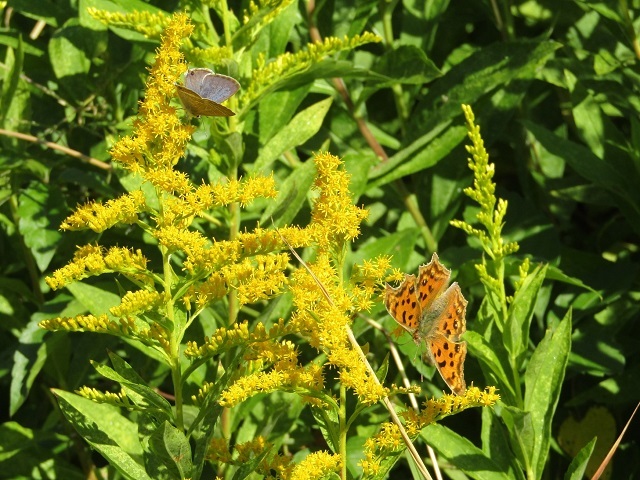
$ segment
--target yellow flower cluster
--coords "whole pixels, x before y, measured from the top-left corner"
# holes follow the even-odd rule
[[[364,260],[362,264],[354,266],[350,280],[352,285],[351,302],[357,312],[369,311],[374,306],[374,298],[379,294],[379,287],[385,280],[389,281],[390,277],[386,274],[391,268],[391,258],[388,256],[382,256],[369,260]],[[400,270],[395,269],[401,274]]]
[[[39,326],[44,329],[54,331],[62,330],[67,331],[89,331],[99,333],[108,333],[113,335],[134,336],[140,332],[132,319],[123,318],[118,321],[110,320],[108,316],[104,314],[98,316],[90,315],[80,315],[73,317],[60,317],[44,320],[39,323]]]
[[[225,463],[227,464],[233,462],[233,457],[228,447],[227,442],[224,438],[213,438],[210,442],[207,457],[207,459],[216,462]]]
[[[317,286],[306,282],[302,284],[298,282],[292,288],[295,303],[298,309],[291,321],[302,332],[309,336],[309,344],[314,347],[326,353],[328,362],[339,369],[339,379],[346,387],[354,390],[360,401],[366,404],[373,404],[389,394],[389,390],[373,379],[357,353],[352,347],[347,338],[347,330],[351,324],[351,320],[342,309],[330,307],[325,303],[320,303],[312,306],[309,302],[315,300],[319,302]],[[330,268],[318,268],[319,280],[323,283],[333,298],[338,298],[338,289],[330,287],[329,283],[323,280],[331,270]],[[303,310],[300,305],[307,305]],[[314,266],[323,265],[317,262]]]
[[[349,174],[341,168],[342,162],[333,155],[326,153],[320,153],[315,156],[315,161],[318,173],[315,182],[315,187],[320,191],[320,196],[315,205],[312,214],[312,223],[316,225],[319,233],[315,239],[321,248],[330,249],[332,245],[341,245],[356,238],[360,232],[360,223],[367,218],[368,212],[353,205],[349,191]]]
[[[267,393],[277,391],[295,392],[305,397],[320,397],[324,396],[322,392],[324,381],[322,366],[313,363],[306,366],[299,366],[285,360],[284,362],[277,362],[272,370],[265,372],[257,372],[240,378],[222,393],[219,404],[225,407],[231,407],[259,393]]]
[[[238,454],[237,462],[243,463],[249,460],[256,455],[261,453],[271,446],[271,444],[265,440],[265,438],[261,436],[258,436],[252,440],[242,443],[236,445],[235,449]]]
[[[337,472],[341,469],[342,461],[340,455],[336,454],[331,454],[327,452],[322,451],[312,453],[294,467],[289,478],[291,480],[311,480],[324,478],[332,472]]]
[[[234,51],[228,46],[211,46],[213,47],[202,48],[196,47],[186,48],[186,54],[191,63],[198,65],[219,65],[230,59]]]
[[[162,295],[155,291],[143,290],[133,292],[129,291],[122,297],[120,305],[111,308],[110,311],[114,316],[124,316],[138,314],[157,307],[160,305],[163,299]]]
[[[200,186],[192,192],[185,196],[184,200],[191,208],[195,212],[206,210],[215,207],[228,205],[234,202],[240,203],[243,207],[249,204],[255,199],[260,197],[269,198],[275,198],[277,193],[275,187],[275,181],[272,175],[266,176],[257,175],[244,179],[238,180],[232,179],[223,183],[213,184],[204,184]]]
[[[131,406],[131,404],[124,390],[119,393],[106,392],[102,392],[96,389],[84,386],[74,392],[83,397],[94,401],[98,403],[106,403],[117,406],[127,408]]]
[[[133,252],[125,248],[117,247],[112,247],[105,252],[102,247],[93,245],[86,245],[81,247],[75,252],[73,260],[68,264],[54,272],[52,276],[46,278],[47,283],[51,289],[59,289],[70,283],[92,275],[99,275],[106,272],[114,272],[121,273],[143,283],[149,282],[148,273],[146,269],[147,260],[140,250]]]
[[[463,395],[444,394],[442,397],[429,399],[425,401],[424,408],[417,413],[412,410],[407,410],[401,414],[405,418],[407,431],[410,436],[417,435],[422,428],[443,418],[460,412],[469,408],[493,406],[501,398],[496,392],[496,388],[492,386],[487,388],[483,391],[476,387],[469,387]]]
[[[242,21],[245,26],[252,20],[256,20],[256,29],[269,23],[273,20],[294,1],[292,0],[256,0],[258,1],[251,0],[249,4],[249,9],[243,12],[243,17]]]
[[[255,228],[252,232],[240,233],[235,240],[216,241],[212,243],[197,232],[183,228],[172,226],[158,228],[153,234],[161,244],[171,252],[182,251],[187,255],[182,266],[194,276],[200,272],[217,272],[224,266],[253,255],[266,254],[284,248],[281,235],[286,235],[295,245],[309,245],[312,235],[306,230],[295,228],[282,229],[280,232]],[[276,263],[282,261],[275,259]],[[257,265],[256,268],[264,268]]]
[[[201,283],[191,286],[182,299],[190,310],[194,297],[198,311],[223,297],[232,289],[236,290],[239,302],[242,305],[266,299],[281,292],[286,280],[284,273],[288,263],[288,256],[284,254],[273,254],[269,255],[256,255],[244,258],[242,261],[225,265],[210,275],[206,280]],[[185,268],[193,270],[192,262],[185,262]],[[229,246],[232,242],[225,242],[224,245]],[[224,257],[220,256],[218,260],[222,261]]]
[[[359,464],[363,469],[364,476],[375,476],[378,472],[381,466],[381,461],[390,456],[403,450],[405,445],[397,425],[392,423],[384,423],[381,427],[380,432],[373,437],[366,440],[364,446],[364,457]]]
[[[170,21],[170,17],[161,12],[153,13],[146,11],[134,11],[130,13],[111,12],[98,9],[94,7],[88,7],[87,12],[96,19],[101,21],[106,24],[115,27],[126,28],[140,32],[148,38],[159,38],[162,32],[166,27]]]
[[[179,173],[172,170],[184,153],[187,143],[190,139],[195,127],[189,124],[182,124],[177,116],[175,107],[170,106],[170,101],[175,94],[175,85],[187,68],[180,50],[182,38],[188,36],[193,29],[185,14],[177,14],[172,17],[162,37],[162,45],[158,52],[147,83],[145,97],[140,106],[138,120],[134,123],[135,130],[133,134],[118,141],[111,151],[112,156],[126,168],[141,175],[162,191],[185,193],[189,188]]]
[[[248,322],[243,322],[234,325],[228,329],[224,327],[218,328],[214,333],[211,338],[205,337],[205,341],[203,346],[199,347],[196,342],[188,342],[185,354],[188,357],[200,357],[211,356],[238,346],[246,344],[250,336],[248,329]]]
[[[81,230],[87,228],[99,233],[119,223],[128,224],[135,223],[138,219],[138,214],[143,208],[145,204],[145,195],[140,191],[134,191],[127,195],[108,201],[104,204],[97,202],[93,202],[77,208],[76,211],[64,220],[61,225],[61,229],[66,230]]]
[[[424,408],[418,413],[412,410],[403,411],[401,415],[405,420],[405,426],[408,436],[414,439],[424,427],[447,416],[457,413],[469,408],[494,406],[500,397],[496,392],[495,387],[488,387],[483,391],[476,387],[469,387],[464,395],[445,394],[440,398],[428,399],[424,404]],[[360,462],[366,476],[374,476],[380,467],[381,460],[404,449],[405,445],[397,425],[390,423],[384,423],[378,434],[366,440],[364,452],[366,457]]]
[[[253,439],[246,442],[237,444],[234,448],[235,454],[230,451],[226,440],[222,438],[215,438],[211,440],[207,454],[207,459],[213,462],[235,465],[241,465],[261,454],[273,448],[273,444],[269,442],[262,436],[258,436]],[[256,469],[256,473],[269,480],[286,480],[292,478],[291,473],[294,467],[291,457],[278,454],[273,455],[267,455],[260,463]]]

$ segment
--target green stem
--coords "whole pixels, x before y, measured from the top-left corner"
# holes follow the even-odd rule
[[[170,261],[170,254],[168,254],[166,248],[161,247],[161,252],[163,256],[163,268],[165,292],[167,300],[166,309],[167,318],[173,327],[170,337],[170,351],[168,353],[170,357],[170,366],[174,388],[176,419],[176,426],[179,430],[184,428],[183,412],[182,377],[180,357],[180,346],[184,331],[184,325],[177,325],[174,308],[174,301],[171,293],[174,281],[174,276]]]
[[[402,182],[399,180],[393,183],[400,191],[403,201],[407,209],[420,229],[420,231],[425,241],[426,248],[428,252],[433,252],[437,251],[438,247],[437,241],[434,236],[421,212],[418,204],[416,195],[414,193],[410,193]]]
[[[219,4],[221,9],[222,15],[221,19],[223,24],[223,28],[225,41],[225,45],[231,47],[232,37],[229,21],[229,14],[228,5],[226,0],[221,0]]]
[[[509,328],[508,323],[508,312],[507,297],[505,287],[505,272],[504,257],[502,256],[495,260],[496,270],[496,276],[500,289],[499,296],[501,304],[503,328]],[[514,357],[510,357],[509,361],[513,380],[514,391],[517,403],[520,408],[524,407],[523,397],[520,378],[519,367],[517,364],[517,359]]]
[[[398,1],[394,0],[390,1],[384,0],[380,1],[380,6],[383,29],[383,36],[385,44],[388,50],[393,50],[394,46],[394,39],[392,19],[393,11]],[[404,135],[406,132],[406,121],[408,117],[408,109],[404,100],[403,89],[401,84],[396,84],[391,87],[394,96],[394,100],[400,123],[400,127]]]
[[[341,479],[346,480],[347,476],[347,447],[346,449],[347,439],[346,412],[346,405],[347,401],[346,396],[346,387],[341,382],[340,387],[340,407],[338,412],[340,429],[339,448],[339,452],[342,466],[341,473]]]
[[[388,47],[393,48],[394,37],[393,35],[392,16],[393,10],[397,2],[394,0],[390,1],[384,0],[380,0],[379,7],[381,12],[381,16],[383,28],[383,36]]]
[[[176,417],[176,427],[181,430],[184,429],[183,409],[182,382],[182,378],[180,361],[179,354],[173,359],[174,361],[171,366],[172,374],[172,379],[174,386],[175,399]]]
[[[233,48],[232,41],[233,37],[230,24],[230,13],[228,7],[227,0],[221,0],[220,5],[224,36],[224,44],[231,50],[231,56],[233,56]],[[232,116],[228,118],[230,132],[235,132],[237,129],[239,121],[237,116]],[[238,101],[236,96],[232,96],[229,100],[229,107],[235,112],[237,112],[238,106]],[[235,70],[234,72],[229,72],[229,74],[236,74]]]

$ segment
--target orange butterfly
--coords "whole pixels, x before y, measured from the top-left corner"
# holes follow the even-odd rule
[[[418,345],[425,340],[429,357],[444,380],[454,393],[461,395],[467,390],[464,378],[464,362],[467,351],[466,342],[460,340],[460,336],[466,331],[466,322],[465,318],[467,301],[463,296],[458,284],[454,283],[447,288],[451,272],[439,262],[438,256],[435,252],[427,265],[420,266],[418,279],[413,275],[405,274],[405,278],[399,287],[393,288],[387,284],[385,291],[385,306],[392,317],[404,328],[410,332]]]

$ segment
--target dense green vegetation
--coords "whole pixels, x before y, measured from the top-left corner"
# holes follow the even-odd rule
[[[0,478],[386,478],[422,478],[421,470],[453,479],[579,479],[596,471],[640,399],[639,325],[640,143],[640,2],[542,1],[266,1],[258,2],[139,0],[3,1],[0,125],[0,260],[1,378]],[[428,262],[435,251],[466,297],[466,394],[454,396],[408,335],[390,336],[396,325],[383,306],[385,287]],[[206,67],[237,79],[242,89],[225,104],[237,114],[231,117],[190,117],[180,105],[173,83],[181,83],[187,67]],[[639,475],[637,438],[624,436],[603,478],[634,478]],[[393,425],[397,410],[416,449],[411,453]],[[405,381],[422,388],[415,398],[401,388]]]

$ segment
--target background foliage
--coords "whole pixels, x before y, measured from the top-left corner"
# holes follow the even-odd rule
[[[305,160],[321,148],[343,158],[352,178],[353,200],[371,211],[362,233],[349,255],[350,263],[390,252],[395,267],[411,273],[436,250],[445,264],[454,269],[469,303],[468,329],[480,333],[484,292],[474,265],[480,256],[477,242],[449,224],[454,217],[474,223],[478,208],[462,192],[471,182],[461,104],[471,104],[496,171],[497,196],[509,201],[503,236],[521,247],[506,263],[507,277],[517,281],[521,259],[547,265],[536,291],[519,361],[524,369],[534,349],[571,312],[571,348],[557,406],[544,440],[551,452],[530,478],[562,478],[579,449],[597,433],[596,452],[608,449],[640,395],[638,351],[638,235],[640,231],[640,163],[638,2],[556,2],[338,1],[292,3],[251,44],[269,58],[286,51],[296,52],[312,39],[373,31],[384,41],[334,56],[293,81],[283,83],[251,109],[241,141],[226,137],[204,120],[181,167],[196,182],[218,178],[231,159],[240,160],[239,173],[273,170],[282,196],[264,212],[265,203],[243,213],[243,226],[273,216],[277,225],[308,222],[313,165]],[[48,334],[36,324],[63,311],[75,313],[89,310],[114,288],[110,280],[97,280],[91,287],[51,293],[43,282],[44,276],[67,262],[76,247],[95,238],[86,233],[61,234],[57,227],[75,205],[91,199],[111,199],[127,188],[107,166],[4,134],[0,156],[1,343],[0,371],[3,412],[1,474],[8,478],[82,478],[89,464],[104,462],[83,443],[59,412],[51,387],[72,391],[86,384],[108,389],[89,362],[105,363],[109,349],[123,355],[150,384],[162,390],[168,374],[156,362],[111,337],[92,334]],[[23,132],[105,162],[114,139],[129,132],[158,39],[120,28],[108,28],[86,14],[89,6],[115,11],[188,10],[194,23],[221,30],[200,2],[87,0],[54,2],[18,0],[3,3],[2,56],[0,117],[4,131]],[[474,461],[472,446],[487,442],[487,413],[471,410],[429,428],[424,436],[450,465],[449,476],[459,478],[493,478]],[[637,476],[638,442],[626,439],[612,462],[615,479]],[[466,379],[480,386],[497,382],[472,348],[466,366]],[[112,229],[99,240],[104,245],[144,246],[147,239],[134,230]],[[387,352],[386,340],[361,320],[356,329],[380,363]],[[287,422],[298,430],[291,454],[317,440],[302,413]],[[260,398],[268,415],[286,416],[276,396]],[[370,315],[392,329],[392,321],[379,303]],[[433,370],[407,368],[416,381],[433,376]],[[516,474],[491,451],[484,451],[509,477]],[[439,378],[422,386],[431,395],[440,391]],[[224,316],[224,309],[211,312],[209,328]],[[414,358],[411,345],[400,345],[407,363]],[[336,90],[331,77],[343,77],[346,90]],[[381,422],[380,411],[372,410],[371,423]],[[242,311],[243,318],[257,318],[259,312]],[[364,428],[356,444],[374,433]],[[246,71],[227,72],[242,79]],[[229,5],[237,12],[249,6]],[[375,140],[367,138],[364,121]]]

